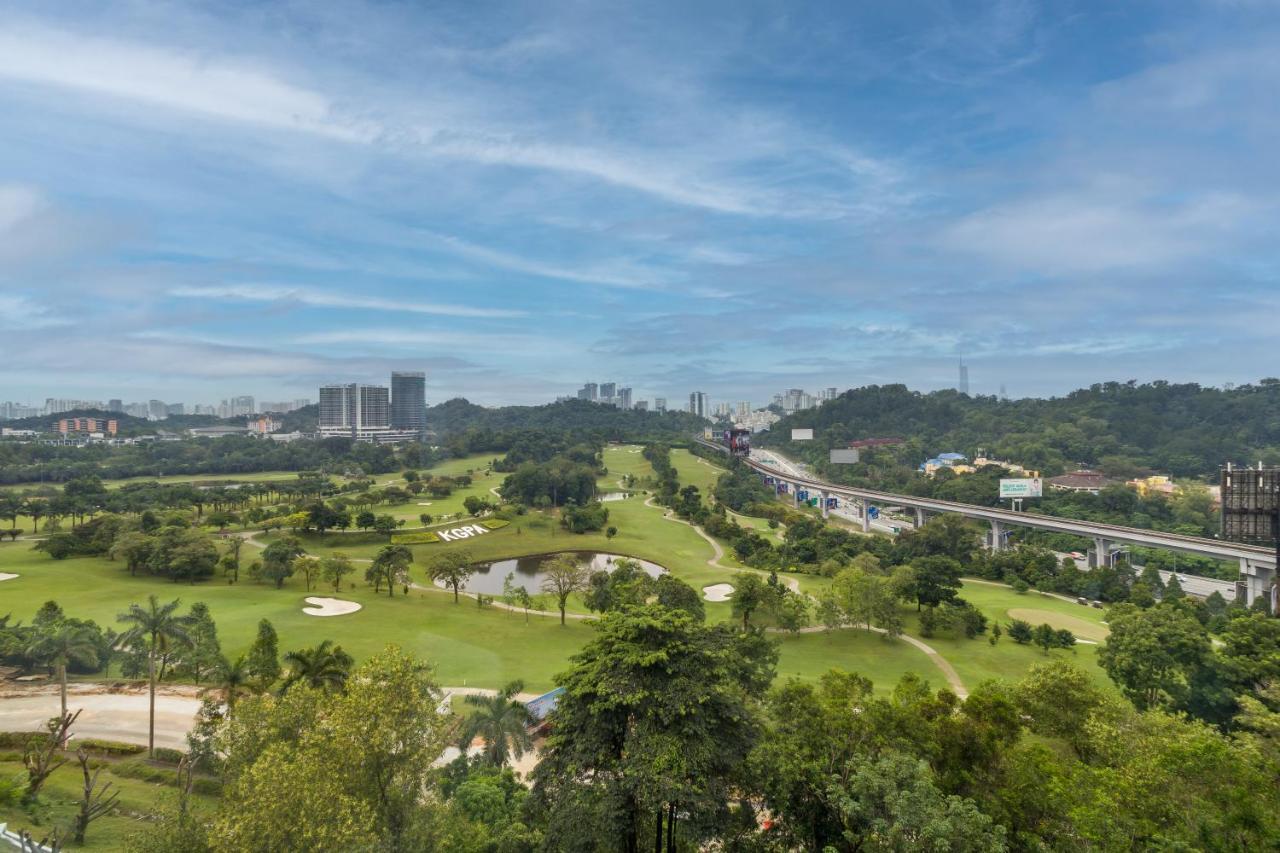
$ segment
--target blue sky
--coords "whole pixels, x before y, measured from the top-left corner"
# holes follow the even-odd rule
[[[0,399],[41,400],[46,396],[211,401],[240,392],[268,399],[312,396],[323,380],[384,380],[390,369],[427,369],[430,400],[462,395],[481,403],[546,401],[591,380],[631,384],[637,397],[683,398],[692,389],[763,404],[777,390],[901,382],[923,389],[953,386],[962,354],[975,392],[1042,396],[1109,379],[1241,382],[1276,373],[1280,212],[1280,7],[1271,2],[851,3],[190,3],[5,3],[0,20]]]

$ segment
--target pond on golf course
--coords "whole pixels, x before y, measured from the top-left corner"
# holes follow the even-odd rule
[[[559,554],[543,554],[503,560],[479,565],[462,590],[480,594],[498,596],[502,595],[505,579],[512,576],[514,584],[522,586],[531,594],[539,594],[545,574],[541,567]],[[653,578],[667,571],[663,567],[651,562],[619,555],[588,551],[570,552],[581,562],[590,564],[590,571],[612,571],[616,560],[630,559],[640,564],[643,570]]]

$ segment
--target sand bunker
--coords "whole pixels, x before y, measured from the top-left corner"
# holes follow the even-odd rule
[[[0,572],[0,582],[1,582],[17,578],[19,575],[17,574]]]
[[[725,583],[721,583],[704,587],[703,590],[705,600],[712,602],[721,602],[728,601],[734,589],[732,585]]]
[[[325,617],[350,614],[360,610],[362,605],[352,601],[323,597],[308,597],[304,600],[310,606],[302,608],[305,615]]]

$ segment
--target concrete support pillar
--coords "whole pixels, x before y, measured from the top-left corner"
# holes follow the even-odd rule
[[[1241,581],[1244,585],[1245,599],[1243,603],[1247,606],[1252,604],[1258,597],[1263,597],[1272,602],[1273,612],[1275,603],[1273,596],[1272,588],[1276,579],[1276,571],[1273,567],[1259,565],[1242,558],[1241,563]]]
[[[1093,568],[1111,567],[1111,543],[1107,540],[1099,537],[1094,539],[1094,558],[1092,564]]]
[[[799,506],[800,502],[799,494],[800,490],[799,484],[792,484],[793,506]]]
[[[820,498],[821,514],[824,519],[829,518],[828,493],[824,491],[825,492],[820,492]]]
[[[862,531],[865,533],[869,533],[871,528],[870,527],[869,504],[864,500],[861,505],[861,513]]]
[[[1004,541],[1004,530],[1001,524],[995,520],[990,521],[990,551],[997,552],[1003,550]]]
[[[922,508],[917,507],[915,511],[916,520],[915,525],[917,529],[923,526],[926,521],[926,511]]]

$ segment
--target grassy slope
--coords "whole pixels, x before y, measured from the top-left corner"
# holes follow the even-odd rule
[[[108,764],[99,781],[112,783],[112,792],[118,791],[120,796],[116,803],[117,811],[91,822],[86,835],[86,844],[79,846],[68,843],[65,849],[90,850],[120,850],[127,838],[144,831],[149,824],[129,815],[156,813],[157,809],[172,807],[176,795],[170,787],[112,774]],[[0,823],[8,823],[10,830],[29,829],[38,841],[56,827],[65,838],[70,839],[70,825],[78,809],[78,801],[84,786],[78,763],[73,759],[55,772],[46,783],[39,799],[50,809],[40,825],[33,824],[29,815],[16,806],[0,806]],[[25,771],[20,761],[0,761],[0,774],[6,777],[25,776]],[[193,793],[191,806],[198,812],[211,808],[213,798]]]

